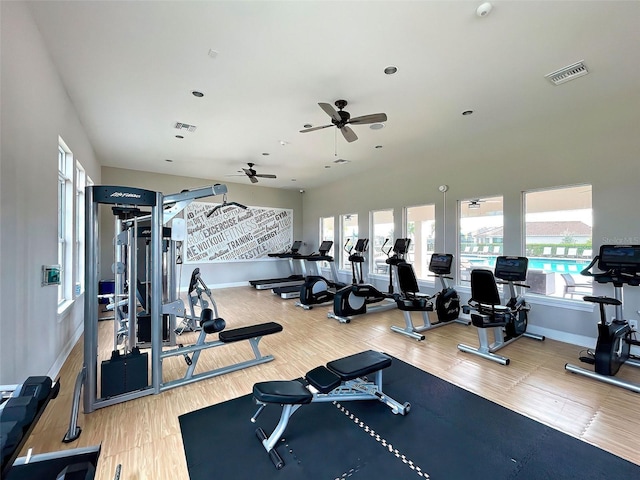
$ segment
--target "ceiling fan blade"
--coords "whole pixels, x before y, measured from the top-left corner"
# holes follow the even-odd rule
[[[258,183],[258,179],[253,176],[249,176],[249,178],[252,184],[253,183]]]
[[[339,122],[343,120],[341,118],[340,116],[332,105],[327,103],[318,103],[318,104],[326,113],[337,121]]]
[[[255,177],[266,178],[270,178],[274,179],[278,177],[277,176],[273,174],[257,174],[253,176]]]
[[[387,115],[384,113],[378,113],[374,114],[366,115],[352,118],[346,123],[355,124],[366,124],[383,122],[387,121]]]
[[[317,130],[326,128],[334,126],[333,124],[329,124],[329,125],[320,126],[316,127],[313,127],[301,130],[300,133],[304,133]]]
[[[342,133],[344,137],[348,142],[352,142],[358,139],[357,135],[355,133],[350,127],[346,126],[343,127],[339,129]]]

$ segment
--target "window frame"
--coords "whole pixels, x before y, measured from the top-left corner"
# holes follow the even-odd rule
[[[58,147],[58,219],[57,238],[58,246],[57,261],[60,266],[60,283],[58,287],[58,311],[63,311],[67,303],[73,300],[73,291],[72,287],[74,268],[74,242],[73,238],[74,220],[74,181],[73,177],[75,172],[73,154],[63,140],[59,136]]]
[[[379,261],[376,267],[376,259],[385,259],[384,253],[380,250],[385,240],[381,240],[377,245],[376,236],[376,222],[375,220],[376,214],[381,214],[390,212],[392,229],[390,235],[384,235],[380,237],[384,239],[389,239],[389,242],[385,248],[393,248],[395,238],[395,213],[393,208],[385,208],[387,209],[372,210],[369,215],[370,221],[369,266],[369,274],[372,275],[384,276],[388,275],[388,266],[385,262],[384,268]],[[378,250],[381,255],[376,255]],[[382,268],[386,269],[382,272]],[[389,223],[384,223],[385,225]]]

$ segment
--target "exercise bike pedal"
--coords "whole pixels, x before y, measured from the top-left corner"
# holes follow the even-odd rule
[[[595,359],[591,357],[584,356],[580,356],[579,359],[582,362],[587,363],[593,365],[595,364]]]

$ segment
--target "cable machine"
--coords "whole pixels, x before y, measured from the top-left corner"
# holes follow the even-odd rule
[[[71,442],[79,437],[81,429],[76,425],[82,395],[84,413],[91,413],[97,409],[152,394],[157,394],[166,389],[185,384],[188,380],[163,385],[162,374],[163,343],[162,326],[163,315],[184,315],[184,306],[181,300],[175,297],[175,275],[165,289],[173,294],[163,297],[163,227],[195,199],[227,194],[227,185],[215,185],[169,195],[137,188],[117,186],[90,186],[86,188],[85,203],[86,246],[85,257],[84,364],[76,379],[69,429],[62,441]],[[121,217],[116,221],[115,243],[124,248],[115,248],[114,274],[118,277],[115,287],[115,329],[119,328],[123,313],[118,313],[120,306],[126,305],[129,318],[129,344],[122,359],[116,349],[111,359],[102,362],[100,395],[98,395],[98,289],[97,260],[99,256],[99,205],[111,205],[114,215]],[[144,220],[150,231],[148,239],[149,245],[148,299],[147,308],[151,330],[150,354],[151,358],[151,383],[149,377],[148,352],[141,353],[135,345],[134,321],[137,309],[137,247],[138,223]],[[105,365],[113,361],[114,368],[105,375]],[[174,257],[170,256],[165,261],[175,263]],[[141,208],[152,209],[143,215]],[[115,387],[109,384],[109,379],[117,383]],[[125,294],[125,284],[128,290]]]

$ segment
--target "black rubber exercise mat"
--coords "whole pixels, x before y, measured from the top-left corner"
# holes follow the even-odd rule
[[[402,403],[411,402],[411,412],[405,416],[393,415],[388,407],[377,401],[344,402],[340,404],[324,403],[305,405],[294,414],[277,449],[286,464],[282,470],[276,470],[254,432],[259,425],[269,434],[278,421],[281,409],[276,405],[269,405],[253,425],[249,420],[257,409],[250,395],[188,413],[179,417],[190,480],[233,480],[258,478],[262,480],[317,479],[355,479],[380,480],[422,478],[450,480],[462,479],[583,480],[640,478],[639,466],[500,406],[394,358],[392,365],[383,372],[384,392]]]

